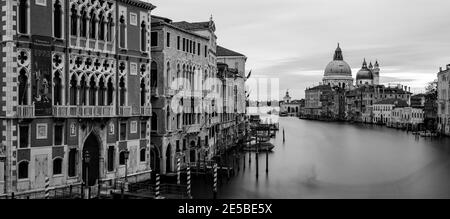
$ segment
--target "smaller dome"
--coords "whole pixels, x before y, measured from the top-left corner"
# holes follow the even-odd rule
[[[373,80],[374,77],[373,74],[372,70],[367,67],[367,64],[365,59],[364,61],[361,70],[358,71],[356,78],[356,80]]]

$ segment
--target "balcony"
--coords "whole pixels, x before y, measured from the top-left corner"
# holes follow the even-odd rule
[[[200,131],[201,127],[200,124],[195,124],[191,125],[187,125],[183,127],[184,132],[188,134],[195,133],[201,132]]]
[[[152,106],[144,106],[142,107],[141,108],[141,116],[147,117],[151,117],[152,115]]]
[[[17,114],[16,112],[17,117],[21,119],[25,119],[34,118],[35,116],[35,109],[34,105],[32,106],[17,106]]]
[[[112,106],[55,106],[53,110],[53,113],[55,117],[60,118],[94,118],[113,117],[114,115],[114,107]]]
[[[133,113],[131,112],[133,111],[131,106],[123,106],[119,107],[119,109],[118,116],[123,117],[131,117]]]

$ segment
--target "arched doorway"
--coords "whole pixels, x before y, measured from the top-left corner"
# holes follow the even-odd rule
[[[169,144],[166,151],[166,173],[168,173],[172,172],[172,161],[171,157],[172,151],[171,144]]]
[[[195,145],[195,141],[191,141],[190,144],[190,162],[196,162],[196,154]]]
[[[158,150],[155,145],[152,145],[151,148],[151,168],[154,173],[160,173],[160,155]]]
[[[95,186],[100,177],[99,163],[100,151],[100,144],[99,140],[95,134],[91,133],[84,143],[82,158],[83,163],[82,166],[83,168],[82,173],[83,181],[87,183],[88,186]],[[87,152],[89,155],[89,162],[85,159]]]

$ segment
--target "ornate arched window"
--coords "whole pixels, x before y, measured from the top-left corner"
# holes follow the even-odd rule
[[[158,70],[157,67],[157,63],[153,61],[151,64],[151,86],[152,88],[156,88],[158,83],[156,82],[158,81],[157,74],[158,73],[157,70]]]
[[[172,80],[171,79],[171,75],[170,71],[171,71],[170,63],[168,61],[167,64],[167,69],[166,74],[167,86],[170,87],[171,85]]]
[[[28,103],[28,90],[27,92],[28,84],[28,78],[27,73],[25,69],[21,69],[19,73],[19,105],[27,105]]]
[[[106,85],[103,77],[101,78],[100,79],[98,89],[98,105],[100,106],[104,106],[105,104],[105,97]]]
[[[29,162],[27,161],[23,161],[19,163],[18,168],[18,179],[28,179],[29,167]]]
[[[147,26],[144,20],[141,24],[141,51],[147,51]]]
[[[81,16],[80,29],[80,33],[81,37],[82,37],[86,38],[87,36],[87,23],[88,21],[87,12],[85,8],[82,11]]]
[[[96,104],[96,93],[97,89],[96,84],[95,77],[91,77],[89,84],[89,105],[91,106],[95,106]]]
[[[78,32],[78,12],[75,5],[73,5],[71,9],[71,35],[73,36],[77,36]]]
[[[146,149],[144,148],[143,147],[140,151],[140,162],[145,162],[146,160]]]
[[[62,91],[63,93],[62,84],[61,73],[58,71],[57,70],[54,74],[54,94],[53,98],[54,100],[54,105],[62,105]]]
[[[19,33],[26,34],[28,34],[28,21],[29,17],[28,8],[28,0],[19,0],[18,13],[18,29]]]
[[[113,29],[114,25],[114,21],[112,17],[112,15],[109,15],[108,19],[107,28],[107,41],[112,41],[112,38],[114,33]]]
[[[97,22],[96,15],[94,10],[92,10],[90,14],[90,21],[89,23],[90,27],[89,25],[90,37],[92,39],[96,39],[96,32]]]
[[[119,22],[120,22],[119,28],[120,40],[119,46],[122,48],[126,48],[126,28],[125,17],[122,15],[120,18]]]
[[[99,40],[101,40],[105,41],[106,39],[105,32],[106,34],[107,19],[104,15],[102,11],[99,17],[100,20],[99,25],[99,37],[98,35]]]
[[[63,162],[61,161],[64,161],[60,158],[55,158],[53,161],[53,175],[61,175],[62,173],[62,166]]]
[[[140,89],[141,102],[141,106],[145,106],[146,100],[146,91],[145,78],[142,78],[141,81],[140,87],[141,91]]]
[[[56,38],[62,38],[62,8],[60,0],[56,0],[54,6],[54,12],[53,10],[54,16],[53,15],[54,23],[53,21],[54,36]]]
[[[126,87],[125,78],[123,77],[120,78],[119,89],[119,98],[120,96],[119,101],[120,102],[119,105],[121,106],[125,106],[126,102]]]
[[[77,95],[78,97],[77,90],[77,78],[75,74],[73,75],[72,76],[70,82],[70,105],[72,106],[76,106],[77,104]]]
[[[86,99],[87,93],[87,83],[86,78],[83,74],[81,81],[80,82],[80,105],[87,105],[87,97]]]
[[[166,120],[166,124],[167,130],[171,130],[171,118],[170,107],[167,107],[166,112],[167,113]]]
[[[113,92],[114,94],[114,86],[112,82],[112,79],[110,79],[108,80],[107,89],[107,105],[112,106],[114,102],[113,97],[114,97]]]
[[[157,115],[154,111],[152,114],[151,121],[151,130],[153,131],[157,131],[158,126],[158,122],[157,122],[158,120]]]

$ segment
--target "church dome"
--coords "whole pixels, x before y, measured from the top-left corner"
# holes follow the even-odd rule
[[[374,78],[373,73],[367,66],[367,64],[365,60],[364,59],[363,65],[361,69],[357,74],[356,79],[357,80],[373,80]]]
[[[325,69],[325,73],[324,74],[325,77],[342,76],[347,76],[351,77],[352,76],[352,72],[350,67],[348,63],[346,63],[343,59],[342,51],[339,45],[338,46],[334,55],[333,61],[330,62]]]

